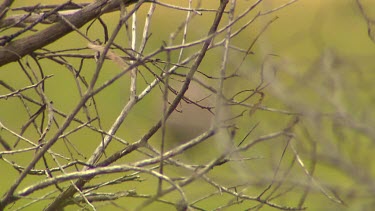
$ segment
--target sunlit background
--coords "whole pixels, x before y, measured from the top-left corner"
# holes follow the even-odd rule
[[[271,84],[264,90],[265,96],[262,106],[266,109],[257,111],[253,116],[247,115],[237,121],[246,129],[258,124],[252,138],[281,129],[291,121],[291,115],[282,112],[303,113],[301,126],[296,129],[296,138],[292,144],[295,148],[300,150],[302,158],[307,165],[314,161],[309,155],[314,143],[319,156],[313,175],[315,188],[306,199],[305,206],[310,210],[371,210],[375,205],[373,197],[375,193],[374,134],[374,124],[375,86],[375,44],[368,32],[369,25],[361,13],[355,0],[300,0],[274,13],[260,17],[246,31],[233,40],[233,44],[245,48],[258,36],[260,32],[270,21],[274,20],[260,36],[252,50],[253,54],[247,57],[240,69],[240,73],[244,80],[234,84],[228,83],[228,95],[232,90],[253,89],[259,82],[262,65],[265,76],[265,82]],[[247,193],[256,196],[267,186],[261,182],[262,178],[273,178],[275,161],[283,160],[281,166],[287,168],[292,159],[291,149],[287,149],[286,158],[280,159],[285,147],[285,142],[269,142],[246,152],[245,156],[255,158],[245,165],[235,164],[220,168],[226,172],[216,179],[228,185],[243,182],[259,180],[259,184],[254,183]],[[180,105],[184,112],[173,114],[168,123],[168,133],[167,146],[169,148],[194,137],[211,125],[213,116],[207,112],[188,105]],[[46,73],[55,76],[47,81],[47,94],[53,102],[55,107],[69,113],[78,102],[79,96],[71,73],[61,66],[47,61],[41,62],[48,66]],[[127,121],[117,135],[124,137],[130,142],[138,139],[157,121],[161,118],[161,93],[156,93],[142,101],[132,112]],[[101,103],[98,109],[102,115],[103,128],[109,128],[128,99],[129,78],[123,78],[97,96],[97,101]],[[187,13],[157,6],[152,25],[152,34],[146,52],[150,52],[161,46],[163,41],[168,41],[169,36],[183,21]],[[26,120],[26,111],[20,102],[14,98],[0,100],[0,121],[8,127],[18,131]],[[307,180],[303,170],[296,165],[289,175],[283,171],[291,184],[300,184],[296,188],[284,187],[288,197],[281,197],[277,202],[295,207],[297,202],[292,196],[299,197]],[[0,67],[0,80],[10,82],[13,87],[20,88],[29,84],[16,62]],[[211,22],[214,15],[205,13],[201,16],[196,16],[192,23],[188,40],[198,39],[207,33],[207,27]],[[219,150],[220,146],[213,147],[210,141],[202,145],[199,149],[186,153],[181,159],[196,161],[207,160]],[[87,149],[85,156],[89,157],[100,140],[99,136],[83,130],[72,137],[84,140],[77,143],[77,147]],[[4,193],[19,174],[11,166],[0,161],[0,194]],[[72,33],[47,47],[51,49],[82,47],[87,46],[87,40]],[[192,198],[215,191],[209,186],[199,182],[187,188]],[[220,50],[217,55],[209,55],[202,65],[201,70],[211,72],[217,69],[210,69],[222,60]],[[291,1],[265,0],[253,13],[271,10]],[[117,65],[107,62],[98,84],[102,83],[119,71]],[[13,7],[28,6],[38,3],[46,4],[61,3],[61,1],[31,0],[14,2]],[[111,33],[117,22],[118,12],[103,16]],[[372,0],[362,1],[366,14],[375,19],[375,4]],[[209,210],[217,207],[217,201],[226,201],[225,197],[216,196],[206,201],[202,206]],[[243,59],[241,54],[233,53],[230,58],[228,71],[233,70]],[[95,24],[89,32],[89,37],[103,40],[102,28]],[[136,189],[140,193],[154,188],[132,182],[122,189]],[[144,4],[138,13],[139,33],[141,33],[148,4]],[[198,87],[192,85],[188,95],[197,99],[206,97],[206,93],[201,93]],[[125,207],[131,203],[140,204],[140,199],[125,198],[115,202]],[[28,157],[11,156],[22,165],[26,165],[34,155],[31,151]],[[254,1],[238,0],[236,15],[241,13],[241,6],[251,5]],[[84,67],[82,74],[88,76],[93,72],[95,62]],[[172,208],[162,204],[156,204],[144,210],[162,210]],[[217,1],[202,1],[202,7],[217,8]],[[22,183],[21,188],[38,180],[38,178],[29,177]],[[14,140],[13,136],[0,130],[1,136],[5,139]],[[165,2],[187,6],[187,1],[174,1],[170,0]],[[23,210],[41,210],[47,203],[29,208]],[[239,204],[234,210],[245,210],[249,205]],[[129,162],[138,158],[129,156],[120,162]],[[63,143],[58,143],[53,149],[64,148]],[[7,94],[7,90],[0,86],[0,94]],[[115,143],[108,148],[113,150],[120,146]],[[119,36],[117,43],[128,43]],[[158,137],[151,140],[158,146]],[[341,162],[336,158],[341,156],[346,163]],[[275,210],[264,205],[263,210]],[[240,114],[241,109],[229,111]],[[79,65],[79,61],[72,60],[72,64]],[[215,99],[207,99],[207,103],[213,103]],[[340,199],[349,204],[339,204]],[[240,139],[245,133],[236,134]],[[184,172],[172,172],[178,176]],[[38,107],[29,107],[33,112]],[[277,110],[267,112],[267,108]],[[338,115],[331,119],[332,114]]]

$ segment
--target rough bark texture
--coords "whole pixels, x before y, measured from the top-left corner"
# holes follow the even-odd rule
[[[75,30],[70,26],[63,20],[59,20],[57,23],[45,29],[30,36],[15,40],[5,44],[4,46],[0,46],[0,66],[16,61],[20,59],[24,56],[29,54],[55,41],[69,33]],[[108,0],[101,0],[95,2],[72,14],[64,16],[66,20],[73,24],[77,28],[81,27],[101,14],[112,11],[119,7],[121,1],[114,1],[108,2]],[[134,1],[128,1],[124,4],[129,4],[134,3]]]

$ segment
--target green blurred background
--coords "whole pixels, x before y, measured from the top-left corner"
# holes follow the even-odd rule
[[[320,157],[314,171],[314,177],[323,188],[332,196],[349,202],[344,206],[329,199],[317,188],[307,197],[305,205],[310,210],[371,210],[375,205],[373,187],[366,187],[374,178],[374,141],[372,134],[374,115],[373,108],[375,100],[374,86],[375,72],[375,43],[369,38],[366,20],[362,16],[354,0],[301,0],[277,12],[261,17],[243,33],[233,40],[233,44],[242,47],[247,46],[270,20],[277,16],[277,20],[263,33],[252,50],[254,54],[247,58],[240,71],[241,75],[244,79],[232,84],[228,82],[228,96],[236,90],[255,87],[259,82],[259,74],[262,63],[266,61],[266,78],[271,85],[265,90],[266,96],[262,104],[266,107],[304,113],[302,126],[297,128],[295,148],[299,148],[306,164],[311,164],[312,160],[308,155],[311,150],[310,141],[316,142]],[[222,174],[213,174],[217,180],[229,186],[239,181],[255,183],[247,190],[247,194],[256,196],[268,185],[254,182],[263,178],[272,178],[276,164],[285,146],[285,140],[279,142],[269,142],[253,148],[243,155],[247,157],[263,157],[245,165],[237,164],[220,167],[216,170]],[[47,73],[55,76],[47,81],[47,94],[55,106],[68,114],[80,99],[71,73],[65,68],[57,64],[41,60]],[[156,91],[136,106],[117,134],[130,142],[137,140],[161,117],[161,93]],[[194,137],[209,126],[213,117],[200,109],[185,106],[184,112],[172,116],[168,128],[168,148]],[[97,95],[98,109],[102,116],[103,129],[108,129],[128,99],[129,78],[124,77],[107,89]],[[185,12],[168,9],[158,6],[155,12],[151,29],[153,33],[145,52],[151,52],[161,45],[185,18]],[[290,116],[276,112],[258,111],[253,116],[240,118],[238,124],[248,128],[259,122],[259,126],[251,138],[281,129],[291,120]],[[3,124],[18,132],[23,123],[27,121],[26,111],[18,99],[11,98],[0,102],[0,119]],[[13,87],[20,88],[29,84],[16,63],[0,66],[0,80],[10,82]],[[78,148],[84,148],[87,158],[100,140],[100,136],[84,129],[69,138],[83,140],[75,142]],[[220,150],[210,147],[210,141],[198,149],[183,155],[180,159],[198,162],[207,161]],[[205,14],[194,19],[188,39],[193,40],[205,35],[208,30],[203,26],[211,24],[213,14]],[[63,49],[87,46],[87,41],[73,33],[50,45],[49,49]],[[4,162],[0,162],[0,194],[4,193],[18,174],[14,169]],[[290,151],[283,160],[282,166],[289,181],[302,184],[307,181],[302,168],[298,169],[298,164],[288,175],[286,170],[294,154]],[[303,185],[294,187],[286,185],[283,189],[287,192],[286,197],[276,198],[277,203],[295,206],[298,198],[303,190]],[[139,193],[155,191],[155,182],[146,176],[147,181],[125,183],[119,190],[135,189]],[[206,193],[214,192],[213,188],[199,181],[186,188],[190,198],[198,198]],[[231,197],[218,195],[198,204],[208,210],[218,207],[218,202],[225,203]],[[116,65],[107,62],[98,83],[101,84],[120,71]],[[253,13],[269,10],[287,2],[278,0],[264,0]],[[200,68],[208,71],[222,59],[211,53]],[[339,125],[337,119],[325,118],[318,114],[342,112],[346,118],[342,118],[349,124]],[[61,1],[15,1],[13,7],[40,4],[62,3]],[[132,207],[141,203],[141,199],[125,198],[115,202],[125,207]],[[111,32],[117,23],[118,13],[103,16]],[[9,156],[21,165],[26,165],[34,153],[29,152],[29,156]],[[91,38],[104,39],[99,25],[94,25],[89,34]],[[140,34],[148,7],[146,3],[138,13]],[[235,68],[242,58],[239,54],[233,53],[229,62],[229,70]],[[89,78],[96,64],[86,62],[82,74]],[[157,203],[144,210],[170,210],[170,206]],[[369,15],[375,16],[371,10],[375,5],[371,0],[363,1]],[[192,85],[191,97],[203,97],[205,93],[200,93],[199,88]],[[241,7],[245,7],[253,2],[239,0],[237,7],[237,14],[241,13]],[[203,1],[202,7],[216,8],[217,1]],[[333,162],[334,154],[342,157],[350,164]],[[40,179],[29,177],[22,183],[21,188]],[[249,203],[243,203],[230,210],[243,210],[250,207]],[[113,142],[108,150],[115,150],[123,145]],[[136,156],[126,158],[118,162],[127,162],[140,159]],[[59,143],[52,149],[63,152],[63,143]],[[40,210],[45,204],[37,205],[24,210]],[[12,136],[2,131],[1,135],[5,139],[14,140]],[[356,120],[360,125],[350,126],[348,119]],[[116,42],[126,44],[126,40],[120,36]],[[25,136],[33,140],[34,134],[26,132]],[[247,130],[239,131],[238,137],[243,137]],[[6,90],[0,86],[0,94],[7,94]],[[180,5],[187,6],[187,1],[178,1]],[[169,174],[182,175],[185,173],[176,171]],[[44,193],[53,190],[53,187],[39,192]],[[175,195],[169,194],[165,199],[173,199]],[[79,60],[72,60],[72,64],[79,65]],[[275,210],[264,205],[263,210]],[[230,111],[238,114],[241,108]],[[100,210],[107,210],[109,206],[103,206]],[[35,111],[37,107],[30,106],[30,110]],[[72,124],[67,131],[78,125]],[[347,169],[355,165],[358,169]],[[146,86],[140,82],[139,88]],[[164,1],[173,4],[177,1]],[[70,207],[72,211],[79,209]],[[153,139],[160,138],[160,134]]]

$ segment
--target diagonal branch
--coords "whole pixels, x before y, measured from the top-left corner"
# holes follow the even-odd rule
[[[4,46],[0,46],[0,67],[8,63],[16,61],[20,59],[24,56],[33,52],[57,40],[75,30],[63,21],[59,21],[59,22],[39,32],[34,34],[11,42]],[[96,18],[102,14],[113,11],[119,8],[121,0],[116,0],[112,1],[106,0],[98,0],[91,4],[74,13],[66,15],[65,18],[78,29],[93,19]],[[125,1],[126,6],[127,6],[136,2],[135,0]]]

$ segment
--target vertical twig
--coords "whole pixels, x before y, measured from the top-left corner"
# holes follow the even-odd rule
[[[151,2],[150,7],[145,20],[145,24],[144,26],[142,40],[139,49],[139,54],[143,55],[142,54],[146,46],[150,33],[149,31],[150,31],[152,17],[154,13],[156,6],[156,4]]]
[[[232,28],[231,25],[232,20],[233,22],[236,0],[231,0],[231,4],[228,16],[229,26],[227,29],[226,38],[225,37],[224,48],[223,57],[220,69],[220,74],[218,88],[217,90],[216,103],[215,121],[214,123],[216,128],[220,128],[223,116],[224,108],[224,98],[225,100],[224,93],[224,83],[226,75],[226,71],[227,67],[229,52],[229,48]]]
[[[131,44],[131,48],[133,51],[135,55],[134,54],[134,58],[139,58],[139,54],[134,52],[136,51],[137,36],[137,11],[135,11],[132,15],[132,29]],[[130,91],[130,98],[135,99],[137,94],[136,91],[137,72],[138,71],[136,66],[135,68],[132,69],[130,75],[131,80]],[[136,61],[131,61],[131,64],[134,64],[135,62]]]

